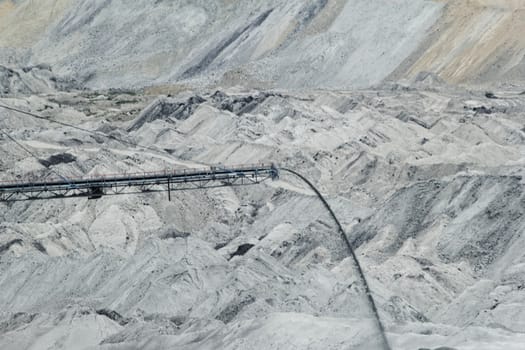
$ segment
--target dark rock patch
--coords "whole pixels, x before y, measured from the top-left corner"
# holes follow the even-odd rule
[[[196,95],[191,97],[184,101],[182,101],[170,98],[159,98],[143,110],[128,129],[128,131],[134,131],[140,129],[144,124],[152,122],[159,119],[168,120],[171,118],[178,120],[185,120],[189,118],[200,105],[207,101],[200,96]]]
[[[470,108],[466,106],[463,108],[472,110],[476,114],[488,114],[488,115],[496,113],[506,113],[510,111],[506,108],[508,107],[498,106],[492,106],[488,107],[483,105],[479,106],[477,106]]]
[[[233,320],[239,313],[243,308],[255,302],[257,300],[251,295],[247,295],[239,301],[231,304],[221,311],[219,315],[215,318],[227,324]]]
[[[171,239],[182,238],[186,238],[190,236],[190,233],[188,232],[184,232],[174,229],[170,229],[160,235],[160,238],[164,240]]]
[[[183,316],[174,316],[169,318],[169,321],[177,326],[181,326],[182,325],[187,321],[187,317]]]
[[[256,107],[262,103],[267,99],[272,96],[277,96],[276,94],[268,93],[259,93],[255,95],[239,96],[230,96],[225,94],[220,91],[218,91],[211,96],[212,102],[214,106],[219,109],[231,112],[241,117],[244,114],[252,112]]]
[[[223,248],[229,244],[226,242],[222,243],[220,243],[216,244],[214,248],[215,250],[219,250]]]
[[[130,319],[126,318],[125,318],[117,312],[113,310],[105,309],[106,308],[102,309],[96,310],[96,313],[99,315],[105,316],[114,321],[118,323],[122,326],[127,325],[130,321]]]
[[[473,107],[472,110],[477,113],[480,114],[492,114],[494,111],[492,107],[488,108],[484,106],[481,106],[477,107]]]
[[[433,266],[433,263],[429,260],[425,258],[419,257],[414,257],[414,261],[415,259],[420,265],[425,267],[432,266]]]
[[[17,244],[19,245],[23,245],[23,240],[19,239],[15,239],[3,245],[0,245],[0,254],[1,254],[10,249],[13,245]]]
[[[35,241],[32,244],[33,247],[39,251],[44,254],[47,254],[47,250],[46,249],[42,244],[41,242]]]
[[[237,250],[229,256],[231,260],[234,256],[242,256],[246,254],[250,249],[254,247],[254,245],[252,244],[243,244],[239,246],[238,246]]]
[[[45,160],[41,159],[39,161],[43,166],[47,167],[56,165],[61,164],[66,164],[70,163],[75,162],[77,158],[71,154],[69,153],[60,153],[62,154],[58,154],[50,156],[49,158]]]

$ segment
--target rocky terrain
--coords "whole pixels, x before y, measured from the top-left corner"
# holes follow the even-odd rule
[[[396,80],[406,78],[413,79],[420,71],[431,71],[452,83],[481,83],[522,80],[525,64],[525,40],[519,35],[525,28],[524,12],[525,4],[520,0],[416,0],[371,1],[363,0],[292,0],[246,1],[230,0],[204,1],[170,0],[158,1],[86,0],[1,0],[0,5],[0,65],[16,66],[49,65],[60,77],[74,78],[90,88],[157,86],[161,84],[173,84],[183,87],[199,85],[244,86],[251,88],[314,88],[343,89],[368,87],[389,78]]]
[[[226,164],[270,162],[301,172],[320,188],[342,223],[365,271],[392,349],[523,349],[525,342],[525,179],[525,122],[524,43],[518,33],[522,27],[522,1],[487,0],[451,1],[205,1],[52,1],[0,1],[0,104],[39,114],[41,119],[0,108],[0,180],[80,176]],[[279,180],[256,186],[177,192],[169,202],[166,193],[102,197],[98,200],[68,199],[0,203],[0,349],[384,349],[354,265],[335,226],[315,195],[296,178],[282,172]]]

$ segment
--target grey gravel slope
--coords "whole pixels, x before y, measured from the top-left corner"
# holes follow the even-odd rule
[[[94,93],[61,93],[44,97],[2,99],[7,103],[127,138],[142,144],[153,145],[159,151],[135,149],[98,137],[2,111],[4,126],[43,159],[65,159],[52,167],[66,176],[190,166],[203,163],[231,164],[273,160],[303,172],[326,194],[354,242],[395,348],[449,346],[461,349],[475,343],[481,349],[491,349],[503,343],[518,350],[522,344],[523,265],[522,261],[524,132],[522,114],[525,102],[519,91],[495,91],[498,100],[479,92],[468,92],[437,86],[429,88],[390,85],[384,89],[352,92],[314,92],[290,95],[280,91],[212,91],[157,98],[112,92],[104,96]],[[369,314],[353,269],[333,226],[317,201],[297,180],[284,175],[279,182],[257,187],[178,193],[170,204],[164,194],[104,198],[98,201],[68,200],[3,204],[1,233],[2,345],[8,348],[25,347],[20,339],[33,339],[34,345],[66,339],[55,348],[71,348],[71,330],[85,329],[87,342],[78,348],[99,345],[110,349],[176,346],[183,348],[272,348],[305,347],[296,325],[313,330],[307,344],[314,349],[355,341],[354,348],[370,346]],[[18,175],[49,174],[49,169],[3,139],[1,164],[4,178]],[[67,332],[55,318],[64,313],[74,321]],[[245,243],[254,246],[242,256],[231,256]],[[262,341],[272,335],[276,343]]]
[[[27,64],[50,64],[58,75],[77,78],[91,88],[130,87],[166,83],[189,84],[253,84],[295,88],[312,87],[344,88],[366,86],[379,82],[389,74],[415,49],[439,15],[441,6],[433,2],[403,0],[375,2],[361,0],[341,1],[312,0],[304,1],[187,1],[183,0],[151,2],[143,0],[135,1],[76,0],[58,4],[60,16],[53,18],[32,46]],[[16,24],[20,30],[31,30],[35,24],[29,21]],[[3,47],[22,45],[21,41],[8,42]],[[4,15],[9,19],[21,16],[15,12]],[[20,6],[32,6],[22,2]]]
[[[0,103],[43,115],[39,120],[0,108],[0,127],[35,154],[38,160],[0,133],[0,180],[81,176],[222,164],[274,162],[301,172],[318,186],[342,221],[362,263],[393,349],[523,349],[525,342],[524,198],[525,132],[525,87],[519,83],[525,42],[514,34],[525,28],[520,0],[425,1],[385,0],[202,1],[0,0]],[[296,178],[283,174],[279,180],[258,186],[174,193],[170,203],[165,193],[104,197],[98,200],[78,199],[0,203],[0,349],[340,349],[380,349],[378,335],[349,255],[317,198]],[[451,82],[498,82],[486,91],[456,87]],[[52,123],[44,118],[72,123],[98,135]],[[346,92],[335,89],[371,86],[376,87]],[[118,139],[147,146],[134,148]],[[386,79],[403,80],[399,83],[382,83]]]

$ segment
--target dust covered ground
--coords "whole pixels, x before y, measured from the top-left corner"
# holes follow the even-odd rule
[[[458,348],[520,348],[523,343],[523,252],[524,206],[523,183],[525,99],[520,91],[466,91],[428,82],[428,77],[410,85],[388,84],[381,88],[351,92],[215,91],[189,91],[170,97],[120,91],[59,93],[27,97],[3,97],[0,102],[147,146],[149,150],[139,149],[102,137],[2,110],[3,129],[37,154],[40,162],[3,137],[1,163],[3,179],[34,175],[49,176],[51,169],[66,176],[142,171],[220,163],[231,164],[274,161],[300,171],[318,185],[340,217],[361,259],[394,349],[447,346]],[[162,194],[1,204],[1,260],[2,348],[153,348],[177,346],[183,348],[340,348],[368,348],[375,331],[352,264],[333,225],[314,196],[301,184],[283,173],[281,180],[254,187],[177,193],[172,203]]]
[[[0,103],[40,115],[42,120],[0,108],[0,181],[138,172],[219,164],[227,165],[272,162],[300,172],[312,181],[326,197],[345,228],[364,269],[393,349],[523,349],[525,342],[525,179],[525,85],[522,81],[522,40],[511,33],[521,26],[521,1],[475,0],[462,2],[436,1],[247,1],[127,3],[120,1],[0,1]],[[354,265],[334,224],[315,195],[295,178],[282,172],[280,178],[257,186],[176,192],[168,202],[167,193],[0,203],[0,349],[382,349],[380,339]]]

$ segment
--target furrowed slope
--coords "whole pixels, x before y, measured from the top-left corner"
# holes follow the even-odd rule
[[[84,81],[87,86],[96,88],[151,85],[162,83],[235,84],[277,85],[283,87],[312,87],[343,88],[355,86],[361,87],[377,83],[394,70],[423,40],[427,31],[439,17],[441,4],[423,1],[396,0],[372,2],[361,0],[255,1],[158,1],[154,3],[144,0],[129,2],[123,1],[81,0],[32,3],[26,0],[21,2],[3,1],[0,47],[12,49],[31,48],[31,53],[20,58],[24,64],[49,63],[58,74],[77,77]]]
[[[446,7],[443,15],[431,30],[429,36],[421,46],[400,68],[393,78],[406,77],[413,77],[422,71],[432,71],[450,83],[478,83],[514,81],[523,81],[525,69],[525,38],[521,33],[525,32],[525,2],[517,0],[468,0],[466,1],[446,1]]]
[[[49,64],[59,75],[76,78],[91,88],[128,87],[163,84],[202,85],[243,85],[267,87],[298,88],[310,87],[336,89],[368,87],[389,79],[413,78],[423,71],[433,72],[450,83],[479,83],[523,80],[525,41],[519,34],[525,30],[524,6],[521,1],[501,0],[435,1],[384,0],[371,2],[363,0],[252,1],[159,1],[154,3],[144,0],[129,2],[122,1],[50,0],[37,2],[3,0],[0,4],[0,64],[23,65]]]

